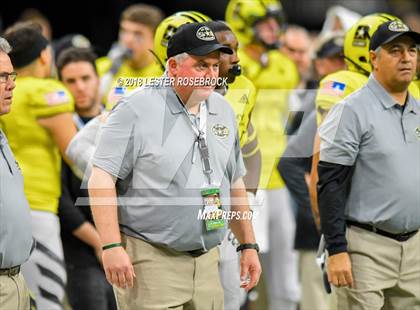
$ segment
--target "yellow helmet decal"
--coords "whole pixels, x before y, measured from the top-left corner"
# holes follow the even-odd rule
[[[210,21],[211,18],[199,12],[193,11],[182,11],[174,14],[164,19],[159,25],[156,30],[154,38],[154,46],[153,53],[157,59],[160,64],[164,67],[167,59],[166,52],[169,40],[177,30],[177,29],[184,24],[198,22],[203,22]]]

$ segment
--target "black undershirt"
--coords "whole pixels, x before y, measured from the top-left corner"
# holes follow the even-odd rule
[[[319,179],[317,188],[318,192],[318,201],[321,224],[321,230],[325,238],[329,255],[332,255],[347,251],[347,242],[345,236],[346,227],[345,208],[346,203],[350,189],[354,167],[320,161],[318,165],[318,171]]]

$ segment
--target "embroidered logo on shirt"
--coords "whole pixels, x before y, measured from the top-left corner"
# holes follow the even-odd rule
[[[420,127],[416,127],[418,128],[415,128],[415,133],[417,137],[417,139],[420,139]]]
[[[221,138],[224,138],[228,136],[229,134],[229,130],[225,125],[219,124],[215,124],[214,126],[213,124],[212,130],[213,134]]]
[[[66,103],[70,100],[69,99],[65,91],[64,90],[60,90],[60,91],[51,92],[46,94],[45,97],[46,100],[48,105],[52,106],[53,105],[57,105],[61,104]]]

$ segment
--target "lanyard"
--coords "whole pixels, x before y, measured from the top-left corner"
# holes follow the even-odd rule
[[[200,119],[198,128],[196,123],[192,121],[188,112],[180,100],[180,102],[182,105],[184,113],[187,117],[196,136],[196,138],[194,142],[192,159],[192,163],[196,162],[195,161],[196,148],[198,148],[201,156],[203,172],[207,179],[209,186],[211,183],[211,173],[214,171],[211,169],[210,160],[208,146],[206,138],[207,126],[207,106],[205,102],[200,103]]]

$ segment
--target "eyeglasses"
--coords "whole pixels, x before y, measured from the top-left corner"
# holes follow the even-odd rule
[[[12,81],[16,81],[17,74],[16,72],[6,73],[8,72],[4,72],[0,73],[0,83],[7,83],[9,79],[9,77]]]

